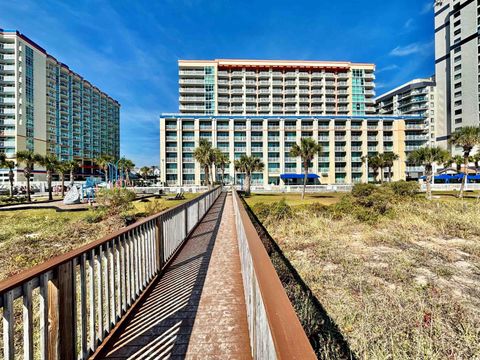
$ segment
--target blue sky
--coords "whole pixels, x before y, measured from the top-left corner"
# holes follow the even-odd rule
[[[138,166],[159,164],[159,113],[178,111],[177,59],[246,58],[261,59],[344,60],[358,62],[371,62],[377,65],[377,95],[414,78],[429,76],[434,73],[433,15],[432,0],[342,0],[261,1],[199,0],[119,0],[104,1],[82,0],[0,0],[0,28],[18,30],[36,42],[54,56],[106,92],[121,103],[121,154],[131,158]]]

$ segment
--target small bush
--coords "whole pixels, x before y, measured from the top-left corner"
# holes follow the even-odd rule
[[[345,215],[351,215],[361,221],[370,223],[378,221],[380,217],[388,214],[396,201],[396,195],[390,187],[384,186],[378,186],[371,184],[358,184],[353,187],[351,194],[344,196],[340,202],[331,209],[334,215],[340,216]]]
[[[94,209],[91,209],[89,210],[87,216],[86,214],[85,220],[86,222],[91,224],[94,223],[98,223],[102,221],[105,217],[107,213],[104,208],[98,208]]]
[[[131,209],[132,206],[131,203],[136,197],[135,193],[131,190],[120,188],[115,188],[113,189],[102,189],[98,191],[97,198],[97,202],[101,207],[105,208],[109,215],[116,215]]]
[[[0,196],[0,204],[12,204],[23,203],[27,201],[27,200],[26,196],[16,196],[12,197],[8,196]]]
[[[146,215],[153,215],[161,212],[167,209],[168,207],[164,200],[160,199],[155,199],[145,204],[145,211]]]
[[[254,205],[252,209],[257,216],[261,221],[266,223],[271,222],[282,220],[286,218],[290,218],[293,216],[293,212],[290,206],[286,202],[285,198],[282,198],[280,201],[269,204],[262,203],[258,203]]]
[[[373,184],[368,183],[366,184],[358,184],[354,185],[354,186],[351,193],[355,198],[362,198],[367,197],[373,193],[377,188],[377,186]]]
[[[420,191],[420,186],[418,182],[412,181],[406,181],[403,180],[394,182],[390,183],[388,183],[384,186],[390,187],[394,194],[400,197],[412,197],[419,193]]]

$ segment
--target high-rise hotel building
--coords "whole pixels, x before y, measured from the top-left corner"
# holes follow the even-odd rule
[[[376,98],[376,103],[377,113],[383,115],[418,115],[425,118],[425,132],[424,137],[430,146],[435,144],[435,110],[436,86],[434,77],[427,78],[415,79],[397,87],[396,88],[381,95]]]
[[[447,148],[449,135],[458,128],[464,126],[480,126],[480,52],[479,36],[480,16],[480,0],[436,0],[435,5],[435,70],[437,93],[436,134],[438,144]]]
[[[0,29],[0,151],[6,154],[8,158],[15,158],[16,151],[31,150],[41,155],[54,154],[59,160],[69,160],[76,159],[81,163],[80,173],[85,176],[94,174],[94,159],[103,154],[119,157],[119,103],[50,55],[42,48],[25,36],[16,31],[7,31]],[[35,167],[34,180],[44,179],[44,173],[40,167]],[[5,169],[0,169],[0,182],[8,180]],[[18,180],[23,180],[22,163],[17,170]]]
[[[235,115],[364,115],[375,114],[374,99],[374,64],[355,64],[348,62],[242,60],[223,60],[201,61],[179,60],[180,112],[184,114]]]
[[[424,118],[420,116],[375,116],[374,95],[374,65],[342,62],[292,61],[215,60],[211,61],[179,61],[180,114],[162,114],[160,121],[160,142],[161,178],[167,185],[200,185],[204,178],[203,171],[192,155],[201,138],[206,139],[229,156],[231,162],[226,171],[227,181],[238,180],[244,175],[235,172],[233,161],[243,154],[254,155],[262,159],[265,165],[264,171],[252,174],[252,182],[257,185],[280,184],[289,174],[303,174],[301,160],[290,155],[290,149],[304,137],[311,137],[322,145],[322,153],[313,160],[310,172],[319,176],[322,184],[349,184],[373,179],[373,173],[362,160],[363,155],[392,151],[401,157],[393,166],[393,179],[403,179],[409,175],[406,159],[407,153],[424,144]]]

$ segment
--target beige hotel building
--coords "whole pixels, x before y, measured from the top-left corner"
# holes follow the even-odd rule
[[[202,138],[208,139],[213,145],[229,155],[231,163],[226,172],[227,181],[240,180],[244,175],[235,173],[233,161],[243,154],[259,156],[265,164],[264,172],[253,174],[253,183],[259,185],[292,183],[291,174],[302,174],[300,159],[290,157],[289,152],[294,143],[299,143],[302,137],[312,137],[323,145],[323,152],[313,160],[310,172],[317,175],[321,184],[349,184],[373,179],[373,175],[362,161],[361,157],[370,154],[392,151],[400,156],[400,160],[395,162],[392,175],[395,180],[404,179],[418,170],[405,164],[408,152],[425,144],[425,122],[422,116],[377,116],[375,106],[374,65],[343,62],[300,61],[226,60],[198,61],[181,60],[179,64],[179,91],[180,114],[162,114],[160,121],[160,152],[162,181],[169,185],[200,185],[203,180],[203,171],[193,157],[193,151]]]

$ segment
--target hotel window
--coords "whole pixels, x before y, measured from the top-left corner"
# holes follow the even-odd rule
[[[454,62],[456,63],[460,61],[461,61],[461,55],[459,55],[454,58]]]
[[[461,51],[461,46],[459,46],[454,49],[454,53],[457,53]]]
[[[461,33],[461,29],[457,29],[454,33],[454,36],[459,35]]]
[[[461,70],[462,67],[460,63],[458,66],[457,64],[454,68],[454,71],[458,71]]]
[[[460,81],[459,83],[457,83],[454,85],[455,89],[461,88],[462,84]]]
[[[454,76],[454,80],[462,79],[460,78],[462,77],[461,74],[457,74]]]

